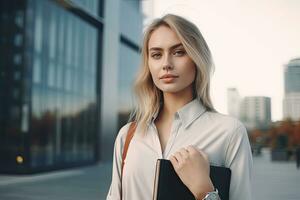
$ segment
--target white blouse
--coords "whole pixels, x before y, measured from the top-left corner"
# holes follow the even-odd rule
[[[157,116],[154,116],[145,134],[142,134],[137,126],[135,134],[130,143],[127,154],[124,167],[122,183],[123,200],[152,200],[155,172],[156,160],[162,158],[167,159],[181,148],[190,145],[196,146],[207,154],[211,165],[228,167],[232,170],[229,200],[252,200],[252,173],[253,163],[251,150],[247,133],[245,127],[236,119],[219,113],[207,111],[203,105],[199,101],[195,99],[184,106],[176,112],[172,124],[171,133],[164,152],[162,152],[157,130],[154,121]],[[121,128],[115,142],[113,159],[112,180],[110,188],[107,196],[107,200],[120,200],[120,194],[121,184],[120,182],[122,155],[123,148],[130,123]]]

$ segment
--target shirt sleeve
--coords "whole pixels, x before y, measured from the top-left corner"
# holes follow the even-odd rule
[[[225,159],[225,165],[231,169],[231,180],[229,196],[229,200],[252,200],[252,173],[253,165],[252,154],[247,132],[245,127],[241,124],[240,124],[233,133],[230,138],[226,152]]]
[[[119,132],[117,137],[115,141],[114,148],[113,156],[112,175],[112,179],[110,187],[107,195],[106,200],[121,200],[121,172],[122,152],[124,142],[123,139],[126,133],[129,126],[127,125],[125,125]]]

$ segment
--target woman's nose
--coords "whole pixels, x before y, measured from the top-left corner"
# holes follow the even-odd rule
[[[163,70],[168,70],[166,71],[171,70],[173,69],[173,65],[171,64],[169,56],[165,56],[165,58],[163,64]]]
[[[173,69],[173,68],[169,63],[168,65],[164,65],[163,68],[163,70],[168,70],[166,71],[171,70]]]

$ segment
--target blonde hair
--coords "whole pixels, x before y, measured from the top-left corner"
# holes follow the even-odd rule
[[[159,112],[160,104],[163,99],[162,93],[155,85],[149,70],[148,61],[148,43],[152,33],[156,29],[161,26],[166,26],[173,30],[177,35],[182,43],[188,55],[194,62],[196,66],[196,77],[194,83],[193,90],[194,98],[196,98],[210,111],[215,111],[210,98],[210,78],[213,68],[213,63],[210,50],[198,28],[192,23],[185,19],[179,16],[171,14],[168,14],[155,20],[146,28],[144,35],[141,54],[142,58],[141,68],[135,81],[134,90],[137,100],[135,109],[131,114],[130,121],[134,120],[138,123],[143,131],[145,131],[148,123],[149,123],[155,113]]]

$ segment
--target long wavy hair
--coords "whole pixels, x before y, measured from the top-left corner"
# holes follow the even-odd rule
[[[154,30],[161,26],[167,26],[176,33],[183,45],[189,57],[192,59],[196,66],[196,76],[193,84],[193,90],[194,98],[196,98],[210,111],[215,111],[210,96],[210,78],[214,67],[211,53],[207,44],[198,28],[191,22],[182,17],[172,14],[168,14],[160,18],[156,19],[145,29],[141,53],[142,58],[140,70],[135,81],[134,87],[134,91],[136,98],[136,104],[135,108],[131,114],[129,121],[135,121],[141,128],[143,132],[145,131],[154,114],[159,112],[160,107],[163,100],[162,91],[157,88],[154,83],[151,76],[148,63],[149,52],[148,51],[148,45],[150,37]]]

